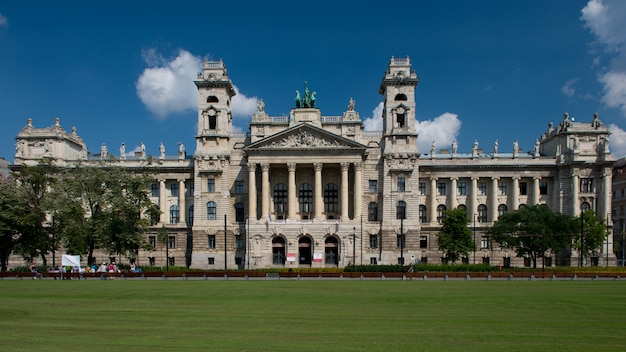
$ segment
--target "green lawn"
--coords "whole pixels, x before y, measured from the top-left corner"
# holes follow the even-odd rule
[[[353,281],[349,280],[273,281],[166,281],[158,280],[68,281],[2,280],[0,284],[0,346],[9,351],[368,351],[594,351],[623,350],[626,346],[626,281]]]

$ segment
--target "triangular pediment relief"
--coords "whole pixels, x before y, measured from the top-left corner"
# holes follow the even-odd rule
[[[305,123],[290,128],[270,136],[251,144],[244,149],[248,151],[257,150],[282,150],[305,149],[361,149],[365,150],[366,146],[341,136],[329,132],[323,129]]]

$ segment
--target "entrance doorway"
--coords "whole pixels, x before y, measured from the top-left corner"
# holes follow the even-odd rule
[[[310,265],[311,265],[312,261],[312,248],[311,239],[308,237],[303,237],[301,238],[300,238],[298,243],[299,251],[299,264]]]
[[[328,237],[325,241],[325,264],[336,266],[338,266],[339,259],[338,242],[337,237]]]
[[[280,237],[276,237],[272,239],[272,263],[276,265],[284,265],[286,256],[285,255],[285,242],[284,238]]]

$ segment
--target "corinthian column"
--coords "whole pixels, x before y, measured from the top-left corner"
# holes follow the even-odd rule
[[[185,224],[186,222],[185,213],[186,215],[186,210],[185,191],[186,193],[185,184],[185,180],[180,178],[179,183],[179,223]]]
[[[354,184],[354,219],[360,219],[361,215],[362,201],[362,170],[363,164],[359,162],[354,164],[355,171]]]
[[[348,209],[348,177],[349,163],[341,163],[341,215],[343,220],[345,221],[349,220]]]
[[[323,202],[322,181],[322,173],[323,163],[314,163],[315,180],[314,191],[314,219],[321,219],[322,217]]]
[[[261,217],[266,220],[269,216],[269,173],[270,163],[261,163],[262,175],[262,193],[261,198],[262,196]]]
[[[296,215],[296,206],[297,202],[296,193],[296,179],[295,175],[296,169],[296,163],[287,163],[288,173],[288,219],[295,219]]]
[[[163,179],[158,181],[160,185],[159,194],[159,207],[161,212],[160,223],[164,224],[168,223],[168,219],[169,215],[168,209],[166,209],[166,187],[165,182],[167,182]]]
[[[257,199],[256,182],[256,178],[255,174],[257,165],[256,163],[249,163],[247,164],[249,174],[248,176],[249,186],[249,190],[248,195],[249,199],[248,204],[249,202],[249,218],[256,220],[257,216]]]

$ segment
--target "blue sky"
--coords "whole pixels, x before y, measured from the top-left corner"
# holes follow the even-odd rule
[[[68,132],[74,125],[92,153],[98,153],[103,142],[115,155],[122,141],[132,150],[144,141],[149,154],[157,155],[159,143],[163,141],[168,155],[175,153],[177,142],[183,142],[190,153],[195,147],[197,93],[193,81],[204,58],[223,60],[239,93],[233,102],[234,124],[239,131],[246,131],[257,100],[262,98],[269,115],[287,115],[294,104],[294,93],[306,80],[311,90],[317,91],[317,105],[324,115],[342,115],[352,97],[367,129],[381,129],[380,108],[382,97],[377,91],[391,56],[409,58],[420,80],[416,92],[419,150],[428,154],[433,139],[441,149],[458,140],[459,152],[470,151],[474,139],[488,152],[497,138],[500,152],[510,152],[516,139],[522,149],[529,150],[551,121],[558,123],[566,111],[577,121],[591,121],[594,112],[612,129],[611,147],[616,159],[626,154],[626,1],[602,0],[440,1],[373,2],[363,1],[177,1],[3,1],[0,8],[0,155],[13,162],[15,137],[31,116],[36,127],[51,126],[57,116]]]

